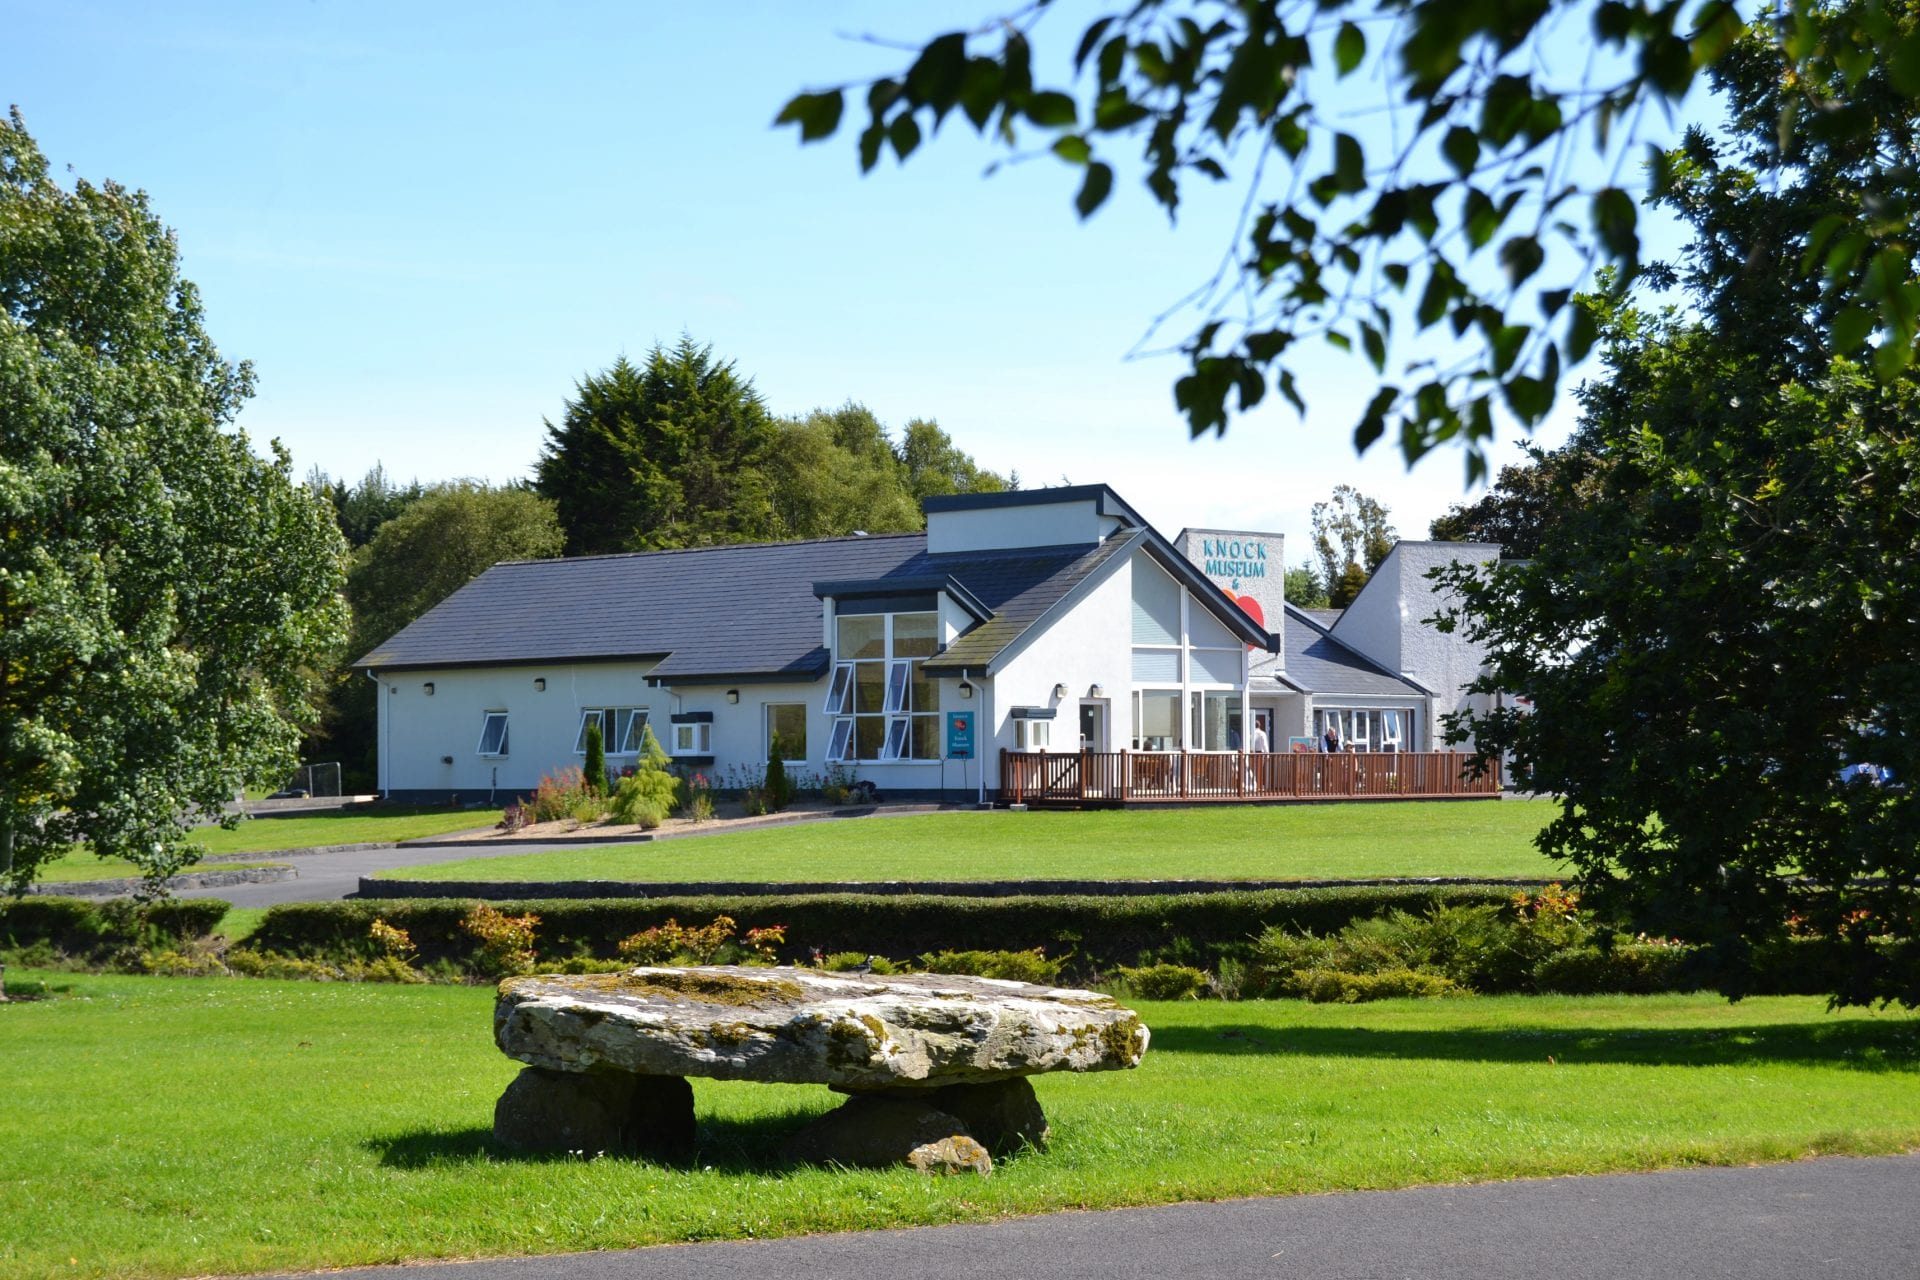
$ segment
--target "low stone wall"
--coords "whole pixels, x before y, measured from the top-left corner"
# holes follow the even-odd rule
[[[1556,882],[1548,879],[1449,877],[1378,879],[1209,880],[1198,879],[1114,881],[1090,880],[900,881],[870,882],[746,882],[724,881],[668,882],[572,881],[429,881],[361,877],[356,899],[478,899],[496,901],[524,901],[544,899],[637,899],[703,897],[767,897],[818,894],[896,896],[920,895],[983,898],[1068,895],[1118,897],[1327,888],[1469,885],[1507,886],[1532,889]]]
[[[292,866],[269,866],[220,871],[195,872],[169,877],[165,883],[169,890],[194,890],[216,888],[239,884],[275,883],[298,879],[298,872]],[[132,893],[145,883],[139,878],[116,878],[90,881],[36,884],[29,887],[29,893],[76,897],[109,897]]]

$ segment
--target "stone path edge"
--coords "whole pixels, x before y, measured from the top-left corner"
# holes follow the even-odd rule
[[[881,896],[1000,897],[1051,896],[1127,897],[1327,888],[1410,887],[1469,885],[1534,889],[1559,881],[1547,879],[1443,877],[1427,878],[1222,881],[1208,880],[1114,881],[1110,880],[805,882],[699,881],[679,882],[562,881],[428,881],[361,877],[354,898],[387,900],[448,898],[517,901],[548,899],[637,899],[703,897],[763,897],[832,894]]]
[[[165,887],[169,890],[217,888],[230,885],[275,883],[298,879],[298,872],[292,866],[262,866],[235,870],[186,873],[166,878]],[[135,877],[72,882],[54,882],[33,884],[28,890],[29,895],[45,895],[79,897],[111,897],[134,892],[144,884],[142,879]]]

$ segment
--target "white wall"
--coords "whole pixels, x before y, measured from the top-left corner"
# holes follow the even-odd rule
[[[1058,616],[996,675],[992,689],[990,736],[983,744],[992,767],[997,771],[998,751],[1015,749],[1016,735],[1010,712],[1015,705],[1057,708],[1052,750],[1077,750],[1079,705],[1096,683],[1102,686],[1108,702],[1108,749],[1117,749],[1131,739],[1132,566],[1143,553],[1137,552],[1128,561],[1117,566],[1066,614]],[[1065,683],[1068,696],[1055,699],[1055,685]]]
[[[931,512],[928,516],[928,553],[939,554],[995,549],[1087,544],[1098,542],[1114,522],[1100,517],[1095,499],[1090,497],[1074,501],[1028,505],[997,505],[982,508]]]
[[[381,791],[520,791],[533,789],[544,774],[559,766],[583,763],[574,750],[584,707],[647,707],[656,733],[664,739],[669,706],[666,691],[647,688],[644,678],[652,663],[536,664],[483,668],[414,670],[381,676],[378,760]],[[476,754],[487,711],[504,709],[509,715],[508,753],[498,758]],[[535,678],[545,679],[545,691],[535,690]],[[609,754],[610,766],[623,759]]]

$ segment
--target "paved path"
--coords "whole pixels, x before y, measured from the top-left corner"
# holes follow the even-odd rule
[[[834,1280],[896,1280],[906,1276],[962,1275],[972,1280],[1161,1280],[1165,1277],[1207,1277],[1222,1280],[1650,1280],[1667,1277],[1755,1280],[1915,1280],[1920,1263],[1920,1156],[1873,1159],[1829,1159],[1755,1168],[1695,1170],[1201,1204],[1029,1218],[999,1223],[358,1271],[349,1274],[413,1280],[715,1280],[720,1277],[830,1277]]]
[[[300,878],[289,881],[178,891],[176,897],[219,897],[238,907],[265,907],[284,903],[340,899],[357,890],[360,877],[386,869],[528,853],[526,848],[479,845],[433,845],[306,854],[295,857],[267,852],[249,857],[262,862],[282,861],[296,868]],[[219,864],[202,864],[216,870]]]

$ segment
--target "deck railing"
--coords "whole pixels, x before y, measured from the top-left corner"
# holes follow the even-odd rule
[[[1114,752],[1049,753],[1001,751],[1000,796],[1004,803],[1112,804],[1248,800],[1381,799],[1499,795],[1502,784],[1497,760],[1477,774],[1471,752],[1240,753]]]

